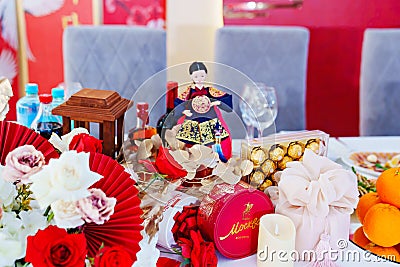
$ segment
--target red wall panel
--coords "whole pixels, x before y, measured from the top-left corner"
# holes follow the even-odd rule
[[[304,0],[303,6],[299,9],[282,9],[268,11],[267,17],[249,20],[245,19],[225,19],[225,25],[296,25],[308,27],[310,31],[310,39],[307,82],[307,128],[324,130],[333,136],[354,136],[359,134],[359,82],[361,51],[364,30],[367,28],[400,27],[400,1],[396,0],[318,0]],[[225,0],[225,4],[241,2],[237,0]],[[284,2],[287,0],[271,0],[267,2]]]
[[[39,84],[39,93],[50,93],[52,88],[64,81],[63,74],[62,38],[64,26],[76,24],[93,24],[92,7],[92,1],[80,1],[66,0],[61,8],[55,12],[49,15],[40,17],[36,17],[26,13],[26,27],[28,35],[28,41],[35,59],[29,61],[29,78],[30,82],[34,82]]]

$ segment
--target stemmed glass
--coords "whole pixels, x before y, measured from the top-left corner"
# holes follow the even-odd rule
[[[254,83],[250,84],[246,84],[243,91],[242,95],[243,101],[240,102],[239,105],[242,115],[243,120],[246,125],[247,130],[247,134],[250,138],[254,137],[254,127],[258,129],[258,137],[262,137],[264,130],[271,126],[274,122],[277,116],[278,105],[275,88],[266,85],[262,83]]]

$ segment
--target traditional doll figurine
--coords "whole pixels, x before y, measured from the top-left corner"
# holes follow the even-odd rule
[[[207,69],[203,62],[193,62],[189,68],[189,73],[192,80],[193,84],[180,94],[175,101],[176,113],[182,112],[183,116],[178,121],[181,127],[177,134],[177,139],[189,145],[198,144],[209,146],[213,146],[218,153],[222,161],[226,161],[230,158],[232,153],[231,148],[232,144],[229,130],[221,114],[220,108],[228,112],[232,111],[232,96],[215,88],[204,85],[207,75]]]

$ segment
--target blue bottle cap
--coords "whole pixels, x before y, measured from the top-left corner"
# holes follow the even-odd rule
[[[52,88],[51,93],[53,98],[64,98],[64,89],[60,88]]]
[[[25,86],[25,92],[31,94],[37,94],[38,92],[38,84],[32,83],[27,83]]]

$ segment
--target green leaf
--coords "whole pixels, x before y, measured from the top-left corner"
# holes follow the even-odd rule
[[[357,172],[354,166],[351,167],[351,168],[353,172],[353,173],[357,174]]]
[[[379,163],[377,163],[376,162],[375,167],[379,168],[383,170],[387,170],[391,168],[385,167]]]
[[[52,207],[48,206],[44,214],[42,215],[46,217],[47,216],[48,216],[51,210],[51,208]]]
[[[54,217],[54,213],[51,211],[49,215],[47,217],[47,222],[50,222]]]

